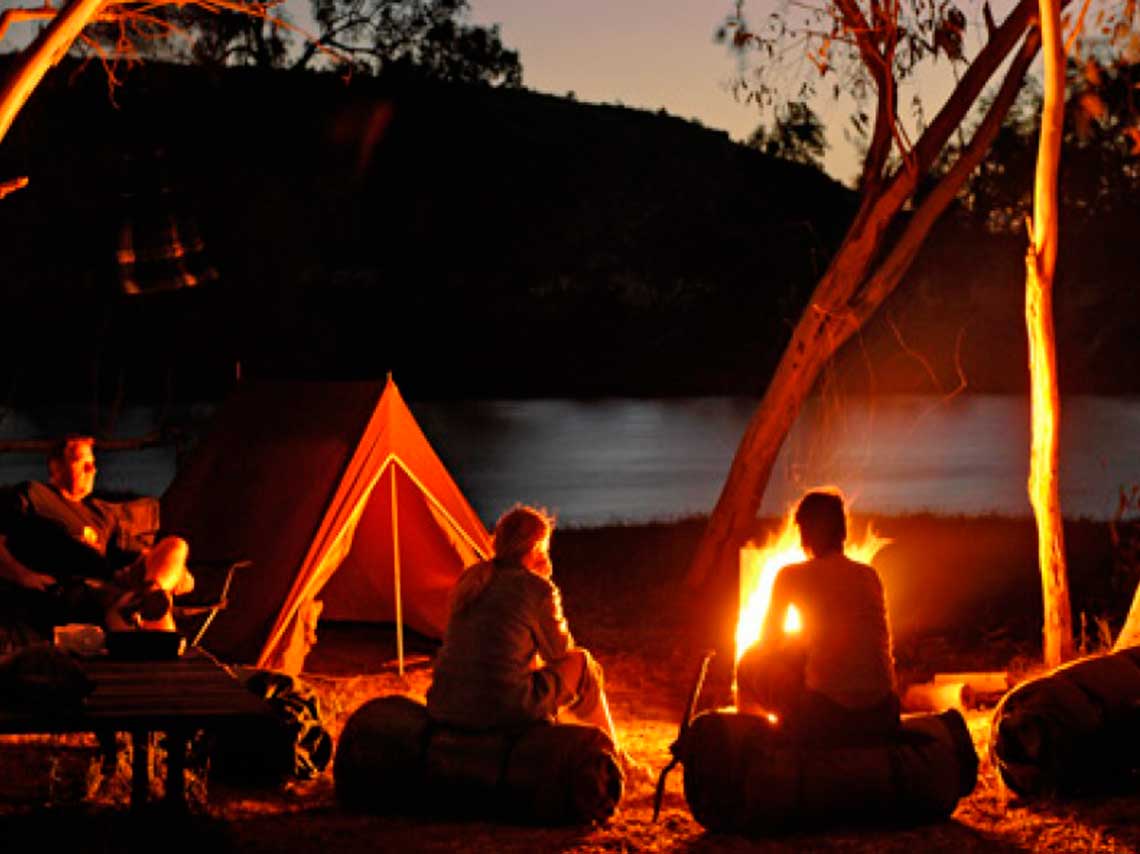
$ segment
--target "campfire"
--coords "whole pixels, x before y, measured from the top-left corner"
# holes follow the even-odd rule
[[[769,605],[773,583],[780,569],[790,564],[807,560],[801,547],[798,529],[794,521],[794,510],[790,510],[786,516],[779,532],[770,536],[762,546],[751,543],[741,548],[739,586],[741,603],[735,637],[735,659],[738,663],[746,650],[757,642]],[[870,564],[876,555],[890,540],[877,535],[869,524],[861,538],[849,536],[845,548],[846,555],[853,560]],[[800,615],[792,604],[787,610],[782,623],[785,633],[793,633],[801,629]]]

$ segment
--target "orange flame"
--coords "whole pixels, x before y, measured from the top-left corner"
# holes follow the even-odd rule
[[[740,550],[740,608],[735,637],[737,662],[749,647],[757,642],[769,606],[773,584],[778,573],[784,566],[806,560],[792,510],[787,515],[779,532],[770,536],[762,547],[751,543]],[[890,540],[879,536],[869,524],[863,536],[858,542],[849,538],[844,553],[853,560],[869,563]],[[794,633],[802,630],[802,618],[795,606],[790,606],[782,623],[785,633]]]

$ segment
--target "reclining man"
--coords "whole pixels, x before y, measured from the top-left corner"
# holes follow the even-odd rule
[[[120,518],[114,507],[92,497],[96,472],[93,438],[71,434],[52,446],[48,456],[49,483],[29,481],[7,490],[0,501],[0,595],[38,631],[50,638],[52,626],[73,622],[99,623],[112,630],[135,628],[174,629],[171,597],[192,591],[195,581],[186,568],[188,545],[179,537],[167,537],[140,552],[124,551],[120,543]]]
[[[841,495],[816,490],[802,497],[794,517],[808,561],[783,567],[776,577],[759,641],[744,654],[737,667],[737,695],[741,711],[759,714],[776,714],[781,730],[796,740],[832,743],[857,741],[890,735],[899,725],[899,710],[890,631],[882,582],[873,567],[847,559],[842,550],[847,536],[846,513]],[[789,606],[794,606],[800,617],[798,631],[784,631]]]

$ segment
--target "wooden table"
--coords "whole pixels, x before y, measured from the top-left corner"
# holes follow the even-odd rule
[[[210,655],[193,647],[179,658],[165,661],[129,661],[98,657],[76,659],[96,687],[80,706],[58,711],[16,711],[0,707],[0,733],[40,734],[82,732],[128,732],[132,741],[131,807],[136,809],[146,804],[149,796],[152,735],[165,732],[167,750],[166,803],[185,809],[185,776],[187,745],[198,730],[214,733],[235,727],[278,725],[269,704],[249,691]]]

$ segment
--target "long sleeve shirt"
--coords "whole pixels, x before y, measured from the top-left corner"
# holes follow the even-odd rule
[[[427,695],[427,707],[434,719],[456,726],[477,729],[510,725],[552,716],[557,709],[548,671],[535,671],[535,655],[547,664],[563,657],[575,645],[562,610],[560,592],[553,582],[519,566],[492,564],[486,585],[462,607],[453,610],[434,666],[433,681]],[[488,570],[487,563],[469,568],[457,584],[461,587]]]

